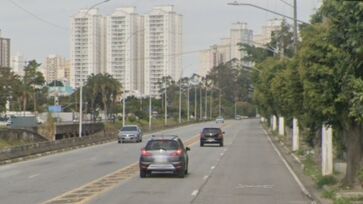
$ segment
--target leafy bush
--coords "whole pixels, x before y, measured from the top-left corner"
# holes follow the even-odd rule
[[[318,179],[317,184],[318,188],[322,188],[325,185],[333,185],[337,183],[337,179],[333,176],[322,176],[322,177]]]

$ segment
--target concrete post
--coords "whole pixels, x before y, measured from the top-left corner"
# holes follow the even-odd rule
[[[278,129],[279,135],[284,136],[284,130],[285,126],[284,121],[284,117],[279,117],[279,131]]]
[[[277,127],[277,119],[275,115],[273,115],[272,118],[272,130],[275,131],[276,131]]]
[[[332,128],[325,125],[323,125],[322,130],[322,174],[323,176],[330,175],[333,173],[333,156],[332,137]]]
[[[292,150],[295,151],[299,150],[299,132],[298,121],[295,117],[293,120],[293,129],[292,144]]]

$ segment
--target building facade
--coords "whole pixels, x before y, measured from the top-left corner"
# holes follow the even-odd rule
[[[86,81],[89,75],[94,74],[102,73],[106,71],[106,39],[105,18],[99,13],[98,9],[94,9],[88,10],[84,9],[79,11],[79,12],[71,18],[71,83],[73,87],[78,87],[85,81]]]
[[[280,30],[281,28],[282,19],[271,19],[262,27],[262,31],[261,33],[254,36],[254,42],[255,46],[262,47],[267,44],[271,41],[271,38],[272,32]]]
[[[24,76],[24,68],[26,64],[26,60],[24,56],[19,53],[18,53],[15,55],[11,56],[11,58],[10,67],[11,67],[13,72],[20,76]]]
[[[144,58],[145,62],[144,73],[144,95],[159,96],[160,82],[163,77],[169,76],[174,80],[180,80],[182,73],[182,16],[176,13],[173,6],[159,6],[153,8],[149,14],[145,16],[145,53]]]
[[[44,70],[44,74],[46,82],[49,83],[56,80],[68,84],[70,79],[70,71],[69,60],[67,60],[63,57],[58,55],[49,55],[45,60]]]
[[[122,84],[123,89],[135,93],[143,93],[144,87],[143,81],[144,65],[143,56],[144,58],[144,36],[143,17],[137,14],[135,7],[124,7],[116,10],[112,15],[107,17],[107,73],[111,74],[116,79]]]
[[[3,38],[1,35],[1,30],[0,32],[0,67],[10,67],[10,39],[8,38]]]
[[[200,60],[199,75],[206,76],[212,68],[217,66],[220,64],[225,63],[233,59],[237,59],[239,63],[245,66],[250,66],[252,63],[242,59],[246,56],[246,52],[240,51],[240,43],[251,44],[253,43],[253,31],[248,28],[246,23],[237,22],[237,23],[232,24],[228,38],[222,38],[218,44],[212,45],[209,49],[205,50],[200,53]]]

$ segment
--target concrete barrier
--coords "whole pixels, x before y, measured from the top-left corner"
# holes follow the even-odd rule
[[[53,151],[79,146],[110,140],[116,140],[116,136],[104,135],[104,132],[99,132],[101,133],[95,135],[82,137],[82,138],[75,137],[61,140],[51,141],[39,142],[31,144],[18,146],[16,147],[7,148],[0,150],[0,161],[10,160],[21,157]]]

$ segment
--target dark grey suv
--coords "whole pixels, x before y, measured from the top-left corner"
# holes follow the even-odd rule
[[[140,158],[139,162],[140,172],[140,177],[143,178],[152,173],[170,173],[175,174],[179,177],[183,178],[188,172],[188,162],[189,160],[187,152],[191,149],[188,147],[184,147],[184,144],[178,136],[170,135],[172,136],[152,136],[150,140],[147,142],[146,146],[142,149]]]
[[[200,145],[201,147],[205,145],[207,143],[216,143],[223,147],[224,143],[224,133],[220,128],[216,128],[213,127],[209,128],[204,128],[201,133],[200,138]]]

